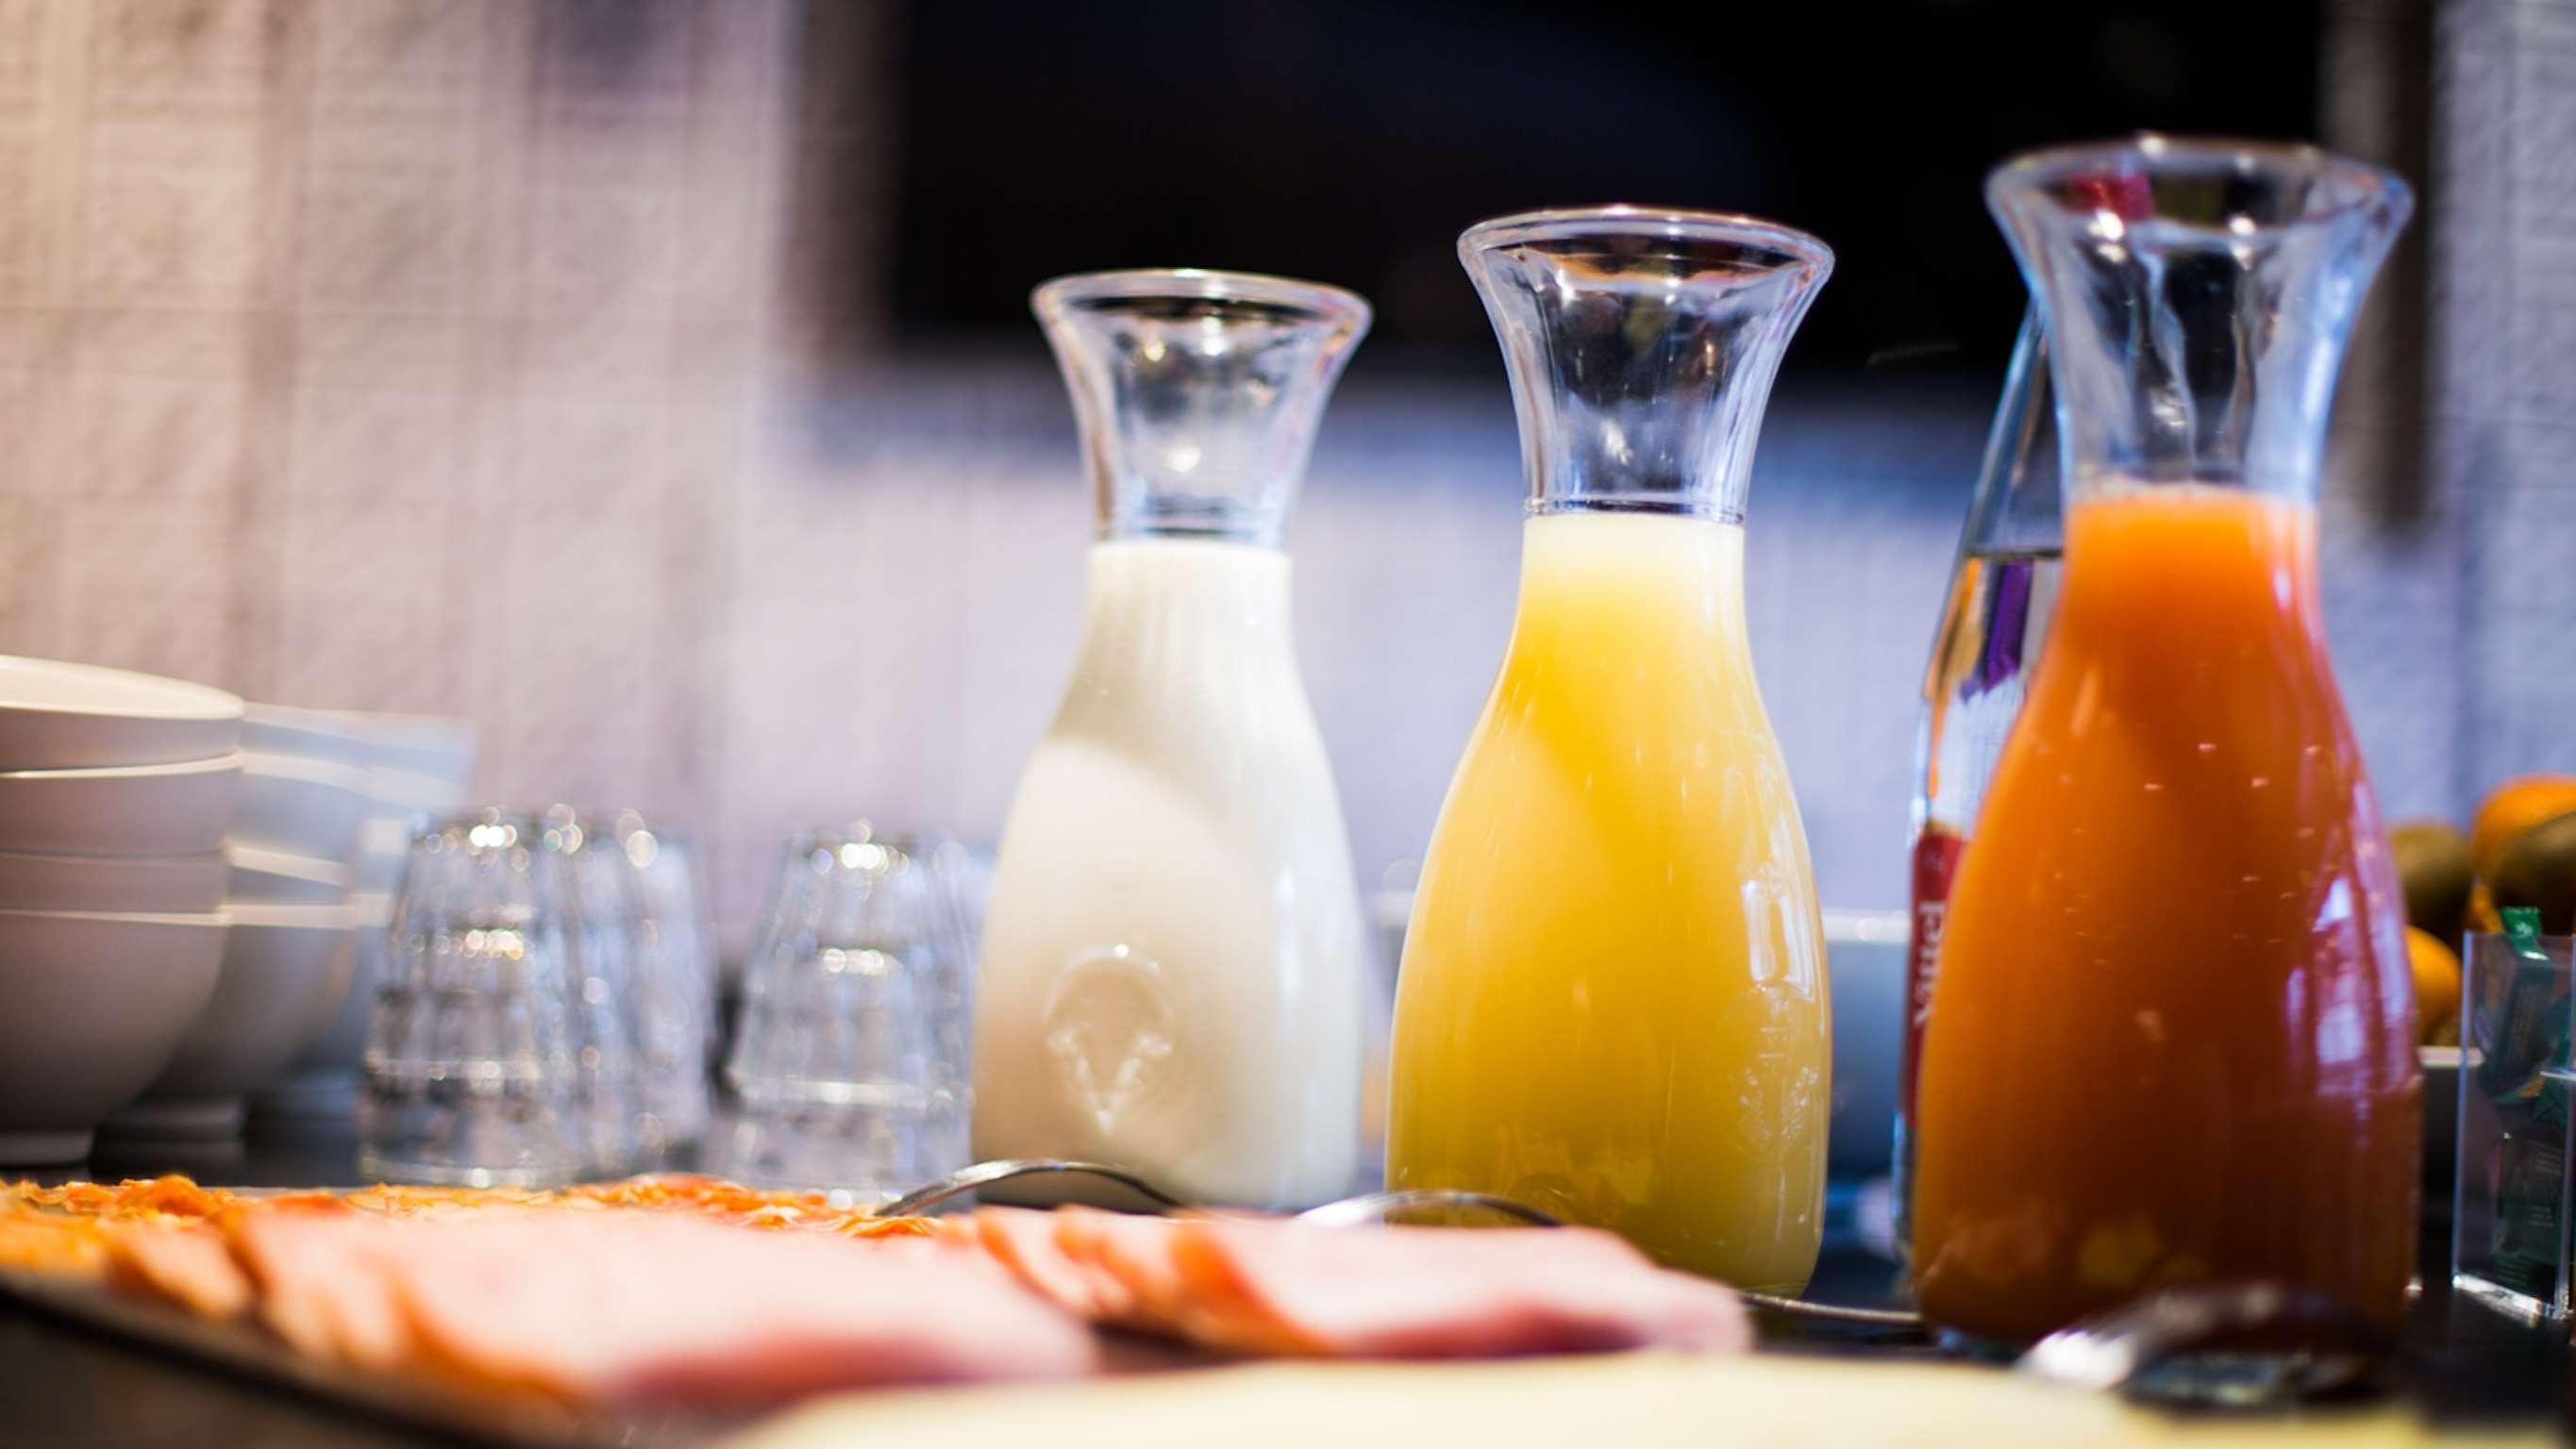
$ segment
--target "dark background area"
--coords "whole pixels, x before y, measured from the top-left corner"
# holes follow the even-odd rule
[[[898,85],[892,286],[896,346],[948,345],[979,335],[1027,339],[1026,288],[1050,274],[1108,266],[1203,265],[1278,272],[1353,286],[1378,304],[1378,323],[1364,358],[1426,366],[1491,351],[1487,324],[1451,252],[1456,233],[1480,217],[1537,206],[1625,201],[1751,212],[1815,231],[1838,249],[1838,268],[1790,355],[1805,370],[1999,371],[2021,309],[2021,286],[1981,200],[1982,175],[2014,150],[2141,129],[2312,138],[2318,118],[2319,17],[2315,5],[2264,1],[2108,5],[1976,0],[1766,5],[1535,4],[1524,0],[1125,5],[1112,14],[1055,0],[916,0],[888,38]]]

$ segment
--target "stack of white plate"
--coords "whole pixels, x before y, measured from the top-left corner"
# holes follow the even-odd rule
[[[466,808],[475,744],[471,727],[464,721],[440,717],[384,714],[345,714],[332,717],[360,743],[369,803],[348,863],[349,913],[353,921],[351,985],[338,1010],[278,1082],[252,1099],[254,1116],[281,1126],[344,1122],[354,1114],[368,1021],[384,968],[385,933],[413,835],[428,822]]]
[[[224,1138],[240,1132],[247,1094],[271,1084],[335,1021],[348,995],[353,971],[349,865],[372,806],[368,785],[369,744],[349,717],[256,703],[248,707],[240,730],[245,762],[241,791],[225,837],[226,890],[224,910],[232,925],[217,989],[171,1060],[139,1101],[114,1116],[104,1129],[115,1135],[171,1139]]]
[[[204,686],[89,666],[0,656],[0,1165],[72,1163],[87,1155],[96,1127],[163,1074],[217,990],[226,940],[222,841],[244,774],[238,747],[244,704],[236,697]]]

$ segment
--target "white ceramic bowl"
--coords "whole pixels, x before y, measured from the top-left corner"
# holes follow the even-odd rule
[[[235,842],[228,843],[223,854],[228,866],[225,894],[229,901],[249,905],[339,906],[346,900],[352,872],[338,861],[306,857]]]
[[[436,778],[462,787],[470,780],[475,751],[475,732],[470,722],[452,717],[382,713],[354,715],[373,750],[372,763],[380,769]]]
[[[244,756],[235,754],[177,764],[0,772],[0,852],[129,857],[203,855],[217,851],[231,817],[242,781]]]
[[[168,914],[206,914],[216,910],[225,894],[225,861],[220,854],[161,857],[111,857],[14,853],[0,853],[0,910]]]
[[[0,910],[0,1161],[13,1166],[77,1162],[88,1154],[95,1127],[138,1094],[167,1066],[180,1042],[206,1008],[218,981],[226,932],[222,916],[20,912]]]
[[[234,843],[317,859],[341,861],[352,857],[372,803],[367,793],[367,771],[349,765],[288,755],[247,753],[240,801],[229,833]]]
[[[463,777],[447,777],[378,767],[369,773],[369,788],[380,815],[391,815],[408,823],[460,813],[472,806]]]
[[[364,1050],[384,970],[387,927],[393,904],[387,896],[352,896],[348,907],[354,927],[344,949],[350,957],[350,983],[331,1021],[290,1066],[288,1077],[256,1095],[250,1109],[260,1120],[291,1124],[325,1120],[345,1123],[355,1108]]]
[[[373,764],[374,748],[365,731],[365,717],[355,714],[254,703],[245,706],[240,747],[255,754],[284,754],[366,768]]]
[[[164,1066],[135,1103],[111,1117],[104,1128],[113,1135],[164,1138],[230,1137],[240,1130],[245,1095],[273,1080],[333,1021],[349,986],[350,916],[344,907],[228,907],[229,925],[216,988]]]
[[[14,771],[170,764],[223,756],[235,749],[244,707],[239,697],[201,685],[103,667],[0,655],[0,770]]]

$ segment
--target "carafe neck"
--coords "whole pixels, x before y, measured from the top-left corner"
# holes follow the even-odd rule
[[[2392,173],[2306,147],[2148,138],[2022,156],[1993,173],[1986,192],[2044,315],[2069,502],[2131,486],[2177,484],[2244,488],[2299,501],[2312,500],[2340,358],[2368,285],[2412,206],[2408,187]]]
[[[1100,538],[1214,539],[1276,545],[1284,532],[1323,408],[1370,315],[1363,299],[1337,288],[1245,274],[1170,269],[1087,274],[1051,280],[1031,300],[1071,393]]]
[[[1752,451],[1782,353],[1832,264],[1832,252],[1813,236],[1743,216],[1612,208],[1522,214],[1481,223],[1461,236],[1458,250],[1496,329],[1510,376],[1533,515],[1585,511],[1684,515],[1741,521]]]

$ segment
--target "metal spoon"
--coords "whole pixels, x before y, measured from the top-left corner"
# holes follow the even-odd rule
[[[1562,1222],[1551,1214],[1507,1198],[1469,1191],[1411,1189],[1368,1193],[1331,1202],[1298,1214],[1294,1221],[1314,1226],[1346,1227],[1381,1221],[1396,1211],[1428,1207],[1455,1207],[1487,1210],[1538,1227],[1560,1227]]]
[[[1928,1325],[1919,1313],[1911,1310],[1874,1309],[1828,1304],[1739,1289],[1739,1295],[1749,1306],[1788,1317],[1846,1327],[1865,1328],[1906,1337],[1923,1338],[1929,1335]]]
[[[876,1211],[883,1216],[909,1216],[976,1189],[1023,1176],[1067,1173],[1095,1176],[1118,1184],[1167,1209],[1180,1209],[1189,1206],[1122,1168],[1098,1163],[1061,1159],[1003,1159],[973,1164],[957,1170],[884,1204]]]
[[[1091,1175],[1116,1183],[1170,1211],[1190,1206],[1126,1170],[1109,1165],[1068,1159],[1003,1159],[970,1165],[896,1198],[876,1210],[883,1216],[910,1216],[973,1190],[1024,1176],[1065,1173]],[[1331,1202],[1297,1215],[1297,1221],[1320,1226],[1350,1226],[1383,1219],[1391,1213],[1412,1208],[1443,1206],[1481,1208],[1546,1228],[1561,1225],[1553,1216],[1509,1199],[1480,1193],[1439,1190],[1405,1190],[1371,1193]]]
[[[2071,1386],[2169,1399],[2248,1406],[2337,1393],[2363,1383],[2396,1348],[2395,1337],[2328,1295],[2269,1282],[2160,1290],[2049,1335],[2016,1360],[2015,1371]],[[2259,1332],[2279,1335],[2294,1351],[2229,1353],[2224,1345]]]

